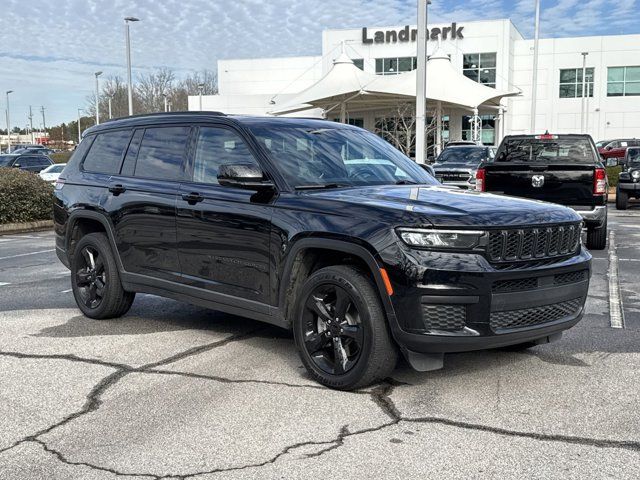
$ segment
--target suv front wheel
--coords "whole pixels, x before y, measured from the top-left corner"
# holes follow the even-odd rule
[[[116,263],[112,253],[110,244],[105,234],[101,233],[91,233],[81,238],[78,242],[71,263],[71,280],[73,293],[78,306],[85,316],[95,319],[105,319],[119,317],[125,314],[131,306],[136,293],[123,291]]]
[[[386,378],[394,370],[397,360],[397,349],[391,337],[380,298],[370,279],[360,270],[351,266],[330,266],[316,271],[306,281],[298,298],[293,328],[296,345],[303,363],[313,379],[328,387],[344,390],[356,389]]]

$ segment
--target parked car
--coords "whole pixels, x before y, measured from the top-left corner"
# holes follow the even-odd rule
[[[61,163],[59,164],[55,164],[51,165],[40,172],[39,175],[43,180],[55,183],[59,177],[67,163]]]
[[[433,165],[433,169],[437,180],[446,185],[451,185],[466,189],[475,189],[476,172],[479,165],[484,162],[491,162],[495,156],[495,148],[491,147],[475,145],[462,145],[460,146],[448,146],[442,151]]]
[[[441,368],[444,353],[517,345],[521,348],[554,340],[581,319],[591,271],[591,256],[580,243],[581,217],[574,211],[559,205],[444,188],[425,171],[378,136],[353,126],[315,119],[231,116],[206,111],[129,117],[90,127],[56,184],[54,210],[57,255],[71,271],[72,291],[79,309],[91,319],[118,318],[128,311],[137,292],[148,292],[292,329],[299,355],[312,378],[329,387],[352,390],[387,377],[394,368],[399,350],[416,370]]]
[[[640,198],[640,147],[629,147],[626,152],[624,163],[624,170],[620,174],[616,191],[616,208],[619,210],[625,210],[628,208],[629,198]]]
[[[22,170],[38,173],[53,164],[53,162],[48,156],[39,154],[25,153],[27,154],[5,154],[0,156],[0,167],[7,167],[18,168]]]
[[[26,148],[22,148],[18,149],[12,151],[13,154],[23,154],[27,153],[34,154],[50,155],[54,153],[57,153],[53,150],[48,148],[41,147],[43,148],[24,147]]]
[[[605,143],[603,142],[598,142],[598,151],[604,160],[615,159],[619,163],[624,160],[626,149],[632,146],[640,146],[640,140],[636,139],[617,139]]]
[[[481,165],[476,174],[476,188],[480,191],[492,192],[546,201],[569,206],[581,214],[587,229],[587,247],[591,249],[604,249],[607,241],[607,210],[608,182],[605,169],[593,141],[589,135],[516,135],[504,137],[498,149],[494,162]]]

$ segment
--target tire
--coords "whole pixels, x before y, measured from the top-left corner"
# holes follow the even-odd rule
[[[81,238],[76,245],[75,252],[71,260],[71,280],[74,297],[79,308],[85,316],[94,319],[105,319],[121,317],[129,310],[135,297],[135,292],[126,292],[122,287],[116,263],[108,239],[104,233],[91,233]]]
[[[628,192],[621,191],[618,187],[616,194],[616,209],[619,210],[626,210],[628,207],[629,200],[629,196]]]
[[[602,250],[606,248],[607,240],[607,220],[605,219],[604,225],[599,228],[587,228],[587,240],[586,245],[588,249],[593,250]]]
[[[297,299],[293,324],[294,336],[299,355],[310,376],[319,383],[328,387],[341,390],[353,390],[387,378],[394,369],[398,358],[398,350],[390,334],[383,307],[376,288],[368,277],[360,270],[351,266],[330,266],[316,271],[305,282]]]

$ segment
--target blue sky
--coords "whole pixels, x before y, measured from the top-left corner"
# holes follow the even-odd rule
[[[132,26],[134,75],[159,66],[170,66],[179,75],[204,68],[215,70],[217,59],[319,54],[321,49],[321,30],[328,28],[349,28],[415,23],[416,0],[97,0],[3,0],[0,15],[0,93],[12,88],[11,107],[13,124],[25,125],[29,105],[46,107],[48,126],[73,119],[77,108],[85,106],[85,98],[93,89],[93,71],[102,70],[107,75],[125,76],[124,32],[122,18],[130,15],[139,17],[143,21]],[[638,10],[640,0],[542,0],[542,37],[553,37],[605,34],[640,33]],[[534,0],[481,0],[432,0],[429,23],[504,18],[511,18],[523,35],[531,37],[533,29]],[[3,93],[0,97],[0,110],[6,109]],[[4,126],[4,114],[0,122]]]

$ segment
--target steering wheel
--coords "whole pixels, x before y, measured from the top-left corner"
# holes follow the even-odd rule
[[[373,180],[377,180],[378,176],[377,176],[375,171],[370,168],[364,168],[354,172],[350,177],[355,180],[361,180],[366,182]]]

